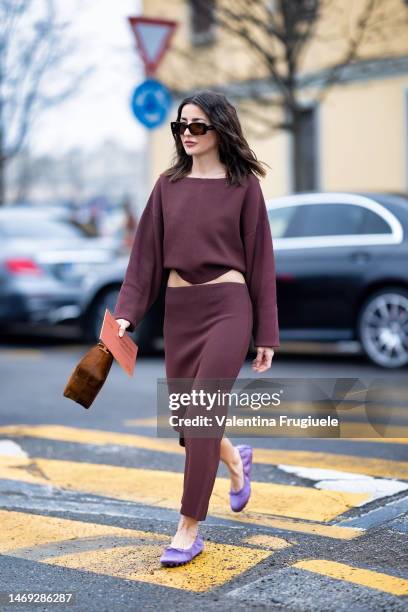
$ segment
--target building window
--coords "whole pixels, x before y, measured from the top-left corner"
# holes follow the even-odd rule
[[[190,11],[191,41],[193,46],[207,46],[212,45],[215,41],[215,25],[214,20],[215,0],[189,0]]]

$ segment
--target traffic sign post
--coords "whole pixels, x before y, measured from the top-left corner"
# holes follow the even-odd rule
[[[145,17],[127,17],[135,38],[138,51],[144,63],[146,79],[133,92],[131,104],[133,114],[147,129],[152,129],[163,123],[167,116],[172,100],[171,94],[164,84],[153,78],[154,74],[168,47],[177,25],[177,21]]]
[[[162,124],[167,118],[172,102],[172,97],[170,92],[163,83],[153,77],[170,44],[171,39],[178,24],[175,20],[157,19],[146,17],[128,17],[128,21],[135,37],[138,52],[144,64],[145,70],[145,80],[135,88],[132,95],[131,108],[134,115],[149,131],[147,142],[148,151],[146,156],[150,161],[151,141],[150,131]]]

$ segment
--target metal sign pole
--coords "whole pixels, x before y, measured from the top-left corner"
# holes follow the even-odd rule
[[[138,51],[143,61],[145,69],[145,80],[134,90],[131,103],[133,115],[147,128],[146,149],[146,159],[147,173],[152,180],[153,149],[152,130],[163,123],[166,119],[172,104],[172,96],[166,86],[153,77],[169,46],[170,41],[178,24],[174,20],[158,19],[146,17],[129,17],[128,21],[135,37]]]

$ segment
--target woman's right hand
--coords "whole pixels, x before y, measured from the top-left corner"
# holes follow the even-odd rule
[[[130,322],[124,319],[123,319],[119,318],[121,319],[116,319],[120,326],[118,333],[119,337],[123,337],[124,334],[126,329],[130,326]]]

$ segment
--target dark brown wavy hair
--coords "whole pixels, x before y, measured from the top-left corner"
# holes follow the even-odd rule
[[[241,125],[235,108],[224,94],[210,90],[201,90],[192,95],[185,97],[179,105],[177,113],[177,121],[180,121],[182,110],[185,104],[193,104],[199,106],[207,115],[218,135],[220,161],[227,167],[227,179],[230,185],[241,185],[248,174],[252,173],[263,177],[267,174],[261,164],[269,166],[264,162],[259,161],[253,151],[249,146],[243,134]],[[175,151],[171,166],[162,173],[170,178],[171,182],[178,180],[190,173],[192,166],[192,157],[186,153],[179,134],[175,138]]]

